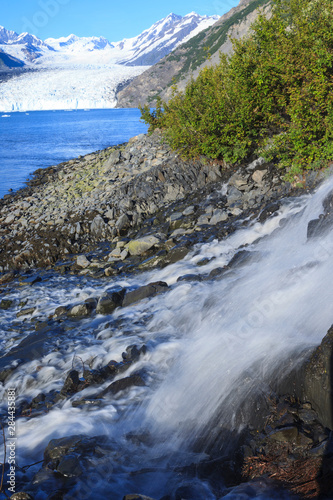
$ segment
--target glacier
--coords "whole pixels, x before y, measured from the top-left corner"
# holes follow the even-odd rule
[[[117,87],[125,81],[134,78],[148,67],[112,65],[103,67],[45,69],[33,72],[28,72],[0,84],[0,112],[28,111],[41,110],[98,109],[113,108],[117,105],[116,92]]]
[[[179,45],[216,22],[220,16],[201,16],[193,12],[183,17],[172,13],[135,37],[111,43],[104,37],[78,37],[74,34],[56,39],[51,37],[43,41],[28,33],[17,34],[0,26],[0,51],[23,62],[29,71],[23,71],[19,74],[9,73],[12,77],[0,84],[0,112],[47,110],[92,109],[114,108],[117,104],[117,89],[142,73]]]

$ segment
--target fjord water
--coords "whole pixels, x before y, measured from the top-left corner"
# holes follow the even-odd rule
[[[49,275],[29,289],[20,287],[13,289],[6,298],[16,300],[17,307],[3,312],[1,347],[5,353],[33,328],[25,318],[16,318],[20,300],[26,307],[37,306],[32,318],[44,321],[60,305],[77,303],[91,297],[99,297],[104,290],[117,286],[125,287],[141,285],[158,280],[165,280],[171,288],[168,292],[126,308],[116,310],[113,315],[101,316],[71,323],[59,337],[55,337],[47,355],[19,367],[0,392],[1,400],[5,402],[5,389],[17,387],[18,401],[61,388],[68,372],[74,367],[82,373],[82,363],[91,368],[100,368],[111,360],[118,361],[128,345],[147,346],[147,353],[128,369],[126,376],[139,371],[145,379],[145,386],[132,388],[129,392],[96,400],[94,404],[72,407],[72,401],[84,398],[92,400],[109,382],[98,387],[91,386],[67,400],[58,402],[49,412],[32,418],[22,417],[17,420],[18,435],[17,448],[19,463],[23,465],[42,460],[45,447],[51,439],[80,434],[88,436],[106,436],[111,444],[111,450],[100,463],[96,460],[92,476],[86,473],[73,482],[72,488],[63,498],[122,499],[124,494],[138,492],[158,499],[173,492],[180,480],[177,467],[197,462],[205,456],[205,443],[198,447],[197,437],[214,433],[217,415],[219,428],[234,431],[249,424],[245,417],[241,423],[236,420],[237,410],[244,400],[255,398],[254,393],[267,390],[266,384],[273,372],[281,370],[282,362],[292,354],[296,364],[304,349],[318,345],[333,322],[332,302],[333,298],[333,230],[313,239],[307,240],[307,224],[323,212],[322,202],[333,189],[333,179],[329,179],[313,194],[285,201],[277,214],[264,222],[248,221],[225,240],[198,245],[184,260],[160,270],[102,281],[82,277]],[[187,274],[207,275],[213,269],[227,265],[236,253],[245,246],[248,253],[245,263],[227,271],[220,279],[177,283],[178,277]],[[196,486],[203,500],[219,499],[221,495],[204,482]],[[47,498],[48,493],[40,484],[37,499]],[[28,475],[32,478],[41,465],[29,468]],[[200,267],[196,264],[206,258],[208,263]],[[220,445],[223,457],[223,441]]]
[[[0,114],[0,199],[11,189],[16,190],[22,187],[30,174],[39,168],[43,168],[114,145],[126,142],[133,136],[147,131],[147,126],[140,121],[140,111],[136,109],[109,109],[105,110],[42,111],[6,113]]]

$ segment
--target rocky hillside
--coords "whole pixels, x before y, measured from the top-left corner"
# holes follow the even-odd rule
[[[201,32],[186,43],[180,46],[153,66],[137,77],[126,87],[121,90],[117,96],[118,102],[117,107],[121,108],[132,107],[137,107],[147,102],[154,106],[156,102],[156,97],[159,96],[166,100],[170,97],[172,84],[177,83],[179,89],[183,89],[191,76],[196,77],[200,70],[205,66],[217,63],[219,59],[219,52],[229,53],[232,47],[230,37],[239,38],[245,35],[249,30],[251,25],[261,9],[267,14],[269,10],[269,2],[265,0],[241,0],[238,6],[232,9],[224,15],[211,27]]]

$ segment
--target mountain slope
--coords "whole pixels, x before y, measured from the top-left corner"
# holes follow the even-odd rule
[[[24,62],[5,53],[0,50],[0,70],[4,70],[14,68],[23,68],[24,66]]]
[[[119,61],[120,64],[133,65],[153,65],[170,52],[181,43],[183,43],[193,37],[199,32],[215,23],[220,16],[200,16],[194,12],[191,13],[183,17],[172,13],[162,20],[157,22],[150,28],[137,37],[119,42],[114,46],[127,53],[125,57]]]
[[[126,87],[119,92],[117,96],[118,102],[116,107],[134,107],[149,102],[153,107],[156,103],[156,97],[159,96],[166,100],[170,97],[172,84],[177,83],[178,88],[182,89],[191,76],[195,77],[203,66],[216,63],[219,58],[219,52],[229,53],[231,49],[230,37],[239,38],[248,32],[252,23],[259,13],[259,9],[265,7],[267,12],[268,0],[241,0],[238,6],[232,9],[218,20],[213,26],[201,32],[190,40],[178,47],[171,53],[136,78]]]

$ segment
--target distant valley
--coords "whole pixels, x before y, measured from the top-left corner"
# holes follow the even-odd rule
[[[159,21],[136,37],[116,42],[110,42],[102,37],[78,37],[74,35],[57,39],[49,38],[43,41],[28,33],[17,34],[0,26],[0,112],[58,109],[112,108],[117,105],[117,92],[131,81],[181,44],[187,41],[212,25],[218,20],[218,16],[200,16],[193,12],[183,17],[173,14]]]

